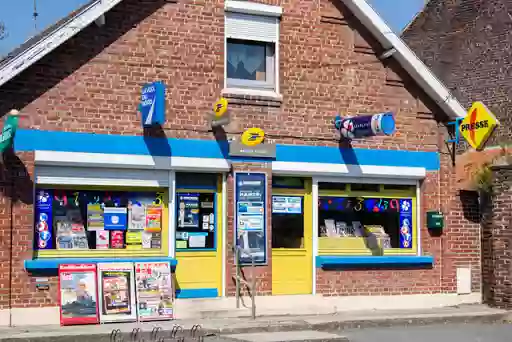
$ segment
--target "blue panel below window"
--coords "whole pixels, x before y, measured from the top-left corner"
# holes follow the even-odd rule
[[[178,289],[176,292],[176,298],[184,299],[201,298],[214,298],[219,296],[218,293],[218,289],[214,288],[203,288],[201,289]]]
[[[41,258],[29,260],[25,260],[24,265],[26,270],[30,272],[47,271],[57,271],[60,264],[72,264],[91,263],[98,264],[96,263],[123,262],[170,262],[171,268],[175,268],[177,264],[177,260],[169,257],[122,257],[120,258]]]
[[[362,268],[419,268],[432,267],[434,260],[433,256],[407,256],[402,256],[316,256],[316,267],[325,269]]]

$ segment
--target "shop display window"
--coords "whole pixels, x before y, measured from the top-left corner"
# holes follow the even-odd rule
[[[217,221],[215,210],[216,206],[214,193],[207,193],[177,192],[176,237],[176,246],[177,250],[197,250],[212,249],[216,248],[215,243],[216,219]]]
[[[371,254],[375,255],[394,254],[413,254],[416,250],[416,210],[415,187],[407,186],[400,186],[396,188],[375,184],[348,184],[347,188],[342,193],[336,185],[332,191],[320,191],[318,203],[318,222],[319,252],[349,254]]]
[[[304,248],[304,222],[303,201],[303,197],[299,196],[276,196],[272,196],[272,248]]]
[[[123,250],[145,252],[162,252],[165,240],[167,213],[166,199],[167,194],[163,191],[122,191],[38,188],[36,192],[35,221],[35,249],[41,251],[57,250],[63,253],[77,251],[100,251],[117,253]]]

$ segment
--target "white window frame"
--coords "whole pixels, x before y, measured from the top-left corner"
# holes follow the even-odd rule
[[[266,79],[265,81],[251,80],[240,79],[230,78],[227,77],[227,66],[228,62],[227,49],[228,40],[232,39],[235,40],[234,38],[226,38],[226,86],[229,88],[243,88],[256,89],[269,90],[273,91],[276,89],[275,54],[275,43],[260,42],[266,44],[265,54],[266,64],[265,71]],[[235,39],[238,41],[244,41],[239,39]]]
[[[240,13],[245,15],[273,17],[276,18],[275,27],[277,40],[273,41],[257,41],[266,44],[266,81],[258,81],[227,78],[228,51],[228,40],[255,41],[253,38],[240,36],[234,37],[229,37],[225,33],[224,45],[225,43],[224,72],[224,92],[240,93],[250,95],[279,95],[279,29],[280,23],[279,19],[282,14],[282,8],[278,6],[273,6],[247,1],[225,0],[225,13]]]

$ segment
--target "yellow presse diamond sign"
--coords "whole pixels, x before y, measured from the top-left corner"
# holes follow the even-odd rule
[[[462,121],[459,127],[460,132],[465,139],[474,149],[479,150],[483,148],[486,142],[494,130],[499,124],[499,122],[489,109],[481,102],[474,102],[470,109],[468,111],[466,116]]]

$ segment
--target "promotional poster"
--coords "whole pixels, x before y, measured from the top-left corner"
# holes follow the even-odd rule
[[[265,230],[266,226],[266,175],[261,173],[235,173],[236,197],[236,201],[235,205],[236,213],[236,229],[237,245],[241,247],[240,263],[250,264],[253,258],[255,263],[260,264],[266,263],[266,234]]]
[[[302,214],[302,197],[294,196],[272,196],[272,213],[285,214]]]
[[[139,321],[174,319],[174,293],[171,270],[168,262],[152,262],[150,263],[135,263],[137,290],[138,315]]]
[[[199,227],[199,194],[180,194],[178,197],[178,204],[179,208],[178,217],[178,223],[180,228],[195,228]]]
[[[127,208],[113,207],[104,207],[104,230],[127,230]]]
[[[61,325],[90,324],[94,324],[99,322],[98,314],[97,285],[97,279],[96,265],[92,264],[61,264],[59,267],[59,300]]]
[[[98,263],[98,287],[100,290],[100,308],[99,310],[101,322],[132,321],[136,320],[136,311],[134,287],[134,276],[133,263]]]
[[[162,223],[162,207],[160,206],[154,205],[150,205],[147,207],[146,214],[146,224],[145,231],[147,232],[158,233],[161,231]]]

